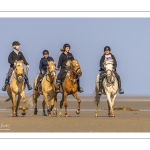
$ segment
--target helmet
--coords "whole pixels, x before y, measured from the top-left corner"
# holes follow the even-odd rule
[[[47,53],[48,55],[49,53],[49,51],[48,50],[44,50],[43,53],[43,55]]]
[[[12,44],[12,46],[19,45],[21,44],[17,41],[14,41]]]
[[[105,46],[104,49],[104,51],[108,50],[111,51],[111,48],[109,46]]]
[[[70,49],[70,45],[66,43],[65,45],[64,43],[63,49],[65,50],[66,47],[69,47]]]

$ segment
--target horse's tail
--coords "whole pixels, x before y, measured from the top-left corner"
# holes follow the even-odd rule
[[[34,99],[34,92],[29,98],[28,103],[27,101],[27,106],[30,106],[28,107],[33,108],[34,102],[35,104]]]
[[[100,95],[98,95],[99,89],[99,73],[96,77],[95,88],[95,92],[94,93],[95,97],[94,98],[95,104],[98,104],[100,99]]]

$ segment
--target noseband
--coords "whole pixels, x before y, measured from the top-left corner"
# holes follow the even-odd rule
[[[19,83],[20,81],[19,82],[18,77],[22,76],[23,78],[23,74],[16,74],[16,71],[15,73],[16,79]]]
[[[82,70],[79,68],[77,70],[71,69],[75,74],[79,76],[81,75],[78,75],[77,71],[78,73],[78,70]]]

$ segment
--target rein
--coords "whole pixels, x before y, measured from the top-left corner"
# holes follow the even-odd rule
[[[46,75],[46,80],[51,83],[53,83],[54,80],[54,77],[53,79],[51,76],[51,72],[52,73],[56,71],[52,71],[48,73],[48,70],[46,74],[45,77]],[[50,78],[52,78],[53,80],[51,81],[48,80],[47,77],[48,76],[50,75]]]
[[[109,76],[114,78],[114,80],[110,82],[108,81],[108,77],[106,76],[107,83],[111,85],[112,84],[114,84],[115,80],[115,76],[114,76],[112,71],[111,70],[107,70],[107,71],[111,71],[111,76]]]
[[[17,82],[20,82],[18,79],[19,76],[22,76],[23,78],[23,74],[16,74],[14,70],[14,76],[15,74],[14,78],[15,78]]]
[[[78,68],[75,72],[72,68],[70,71],[72,71],[76,76],[77,74],[78,78],[72,79],[71,80],[70,76],[68,76],[69,80],[76,82],[79,78],[79,76],[76,72],[81,68]]]

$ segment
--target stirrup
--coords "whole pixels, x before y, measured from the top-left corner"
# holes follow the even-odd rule
[[[84,91],[80,86],[78,89],[78,93],[79,91],[80,93],[84,92]]]
[[[102,91],[100,91],[99,90],[98,95],[102,95]]]
[[[119,94],[124,94],[124,92],[121,88],[119,91]]]
[[[32,90],[32,86],[31,85],[27,85],[28,89],[28,90]]]
[[[6,91],[7,84],[6,86],[5,84],[2,88],[2,91]]]

